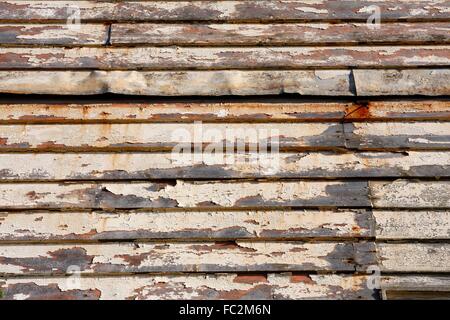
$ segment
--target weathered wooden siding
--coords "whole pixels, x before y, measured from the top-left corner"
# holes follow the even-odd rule
[[[386,299],[450,297],[450,0],[356,0],[96,1],[61,1],[0,0],[0,297],[7,299]],[[375,7],[380,10],[381,25],[367,25]],[[81,25],[76,24],[75,11],[79,10]]]

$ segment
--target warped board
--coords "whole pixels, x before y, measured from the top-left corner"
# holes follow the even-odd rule
[[[436,208],[445,209],[450,208],[450,181],[427,181],[405,180],[398,180],[394,181],[370,181],[369,186],[373,208]]]
[[[450,177],[450,152],[424,152],[410,151],[406,153],[370,152],[344,153],[322,152],[282,153],[268,151],[260,153],[175,153],[41,153],[20,153],[0,154],[0,181],[47,181],[58,180],[62,181],[91,180],[133,180],[156,179],[208,179],[269,178],[316,178],[320,179],[343,178],[422,177],[436,176],[441,177]]]
[[[139,273],[158,272],[251,272],[294,271],[353,271],[375,261],[375,248],[367,243],[339,243],[331,242],[315,243],[293,242],[252,242],[239,241],[229,242],[203,243],[199,242],[183,243],[118,243],[86,244],[6,245],[0,246],[0,275],[46,275],[67,274],[69,266],[77,265],[81,274]]]
[[[369,212],[361,210],[341,211],[287,211],[209,211],[201,212],[189,211],[156,213],[143,211],[113,212],[9,212],[0,213],[0,242],[25,241],[58,241],[75,240],[79,241],[96,240],[169,239],[203,239],[207,240],[216,239],[293,239],[322,238],[326,239],[341,238],[356,238],[373,236],[374,232],[372,216]]]
[[[190,151],[193,146],[197,149],[208,148],[209,152],[223,152],[236,149],[245,151],[244,147],[249,146],[252,151],[267,151],[270,146],[281,150],[298,149],[334,149],[344,147],[343,129],[340,124],[330,123],[254,124],[210,124],[194,123],[190,124],[137,123],[133,124],[43,125],[0,125],[0,151],[24,151],[28,150],[43,151],[69,151],[114,150],[118,151],[131,150],[171,151],[175,153]]]
[[[378,243],[377,246],[378,263],[382,271],[387,273],[392,272],[411,272],[415,273],[420,272],[438,272],[436,273],[450,272],[450,243],[413,243],[397,244]]]
[[[72,27],[66,24],[55,25],[53,24],[9,24],[5,25],[0,25],[0,45],[51,45],[53,46],[58,45],[65,46],[76,45],[78,46],[105,45],[108,37],[108,28],[106,25],[92,24],[82,24],[76,27]]]
[[[406,100],[366,101],[357,103],[349,102],[314,101],[308,102],[299,102],[282,99],[274,99],[269,103],[266,99],[259,101],[216,102],[204,100],[185,100],[170,102],[119,102],[71,103],[55,102],[43,103],[38,101],[34,103],[13,103],[4,101],[0,106],[0,123],[4,124],[23,123],[70,123],[119,122],[123,123],[140,122],[191,122],[195,121],[212,122],[296,122],[365,121],[411,121],[450,120],[450,101],[445,99],[439,100]]]
[[[121,48],[91,48],[87,47],[69,48],[0,48],[0,69],[4,70],[31,69],[72,69],[129,70],[199,70],[250,69],[296,69],[345,68],[349,67],[364,68],[429,67],[450,67],[450,46],[394,46],[354,47],[344,46],[340,47],[255,47],[251,48],[239,47],[207,48],[189,47],[143,47]],[[323,57],[334,57],[328,60]]]
[[[112,46],[133,45],[153,45],[157,46],[184,45],[212,46],[229,45],[240,45],[244,46],[257,45],[303,45],[307,44],[318,45],[343,44],[382,44],[391,43],[396,45],[401,44],[412,44],[435,43],[445,44],[450,43],[450,23],[394,23],[384,24],[382,32],[363,23],[328,24],[322,23],[294,24],[191,24],[140,24],[113,24],[111,31],[111,42]],[[0,32],[0,41],[2,40]]]
[[[288,273],[276,274],[270,273],[268,274],[209,274],[150,276],[94,277],[85,277],[79,282],[80,288],[63,277],[41,278],[20,278],[0,279],[0,289],[4,294],[4,299],[8,300],[25,299],[53,300],[70,299],[97,300],[128,300],[161,299],[165,300],[182,299],[202,300],[243,299],[269,300],[280,299],[374,299],[373,291],[366,288],[367,276],[337,275],[303,275]]]
[[[344,126],[345,134],[347,141],[346,146],[352,148],[367,150],[386,150],[399,148],[412,149],[432,150],[447,149],[450,147],[450,122],[415,122],[393,123],[386,122],[366,123],[346,123]]]
[[[212,96],[235,95],[269,95],[285,93],[297,93],[303,95],[348,96],[354,95],[350,83],[350,71],[344,70],[274,71],[235,71],[227,70],[223,71],[188,71],[166,72],[122,71],[33,71],[0,71],[0,92],[5,93],[75,95],[87,95],[109,93],[141,95],[170,96],[194,96],[199,95]],[[435,87],[435,92],[440,89]]]
[[[388,211],[374,210],[373,213],[376,224],[376,236],[377,240],[393,240],[412,239],[435,240],[450,240],[450,211]]]
[[[447,21],[449,2],[444,0],[439,1],[431,0],[416,1],[404,0],[378,0],[374,1],[334,0],[329,1],[323,0],[314,1],[298,0],[278,1],[274,3],[272,0],[252,1],[162,1],[138,1],[116,2],[80,1],[55,1],[7,0],[0,3],[0,20],[11,21],[65,21],[73,18],[73,10],[67,8],[77,8],[84,21],[194,21],[228,21],[232,22],[245,21],[276,21],[280,20],[321,21],[337,21],[344,20],[365,22],[375,12],[372,6],[377,6],[382,13],[384,21],[399,20],[443,20]]]
[[[269,208],[292,207],[362,207],[370,205],[367,182],[363,181],[296,181],[274,182],[255,181],[247,182],[200,182],[172,181],[174,182],[136,183],[65,183],[17,183],[0,185],[0,209],[78,208],[124,208],[128,209],[139,208],[234,208],[265,207]]]
[[[403,96],[410,95],[441,96],[450,95],[450,68],[443,69],[383,70],[354,69],[353,71],[343,70],[271,70],[259,71],[255,70],[189,71],[47,71],[0,71],[0,92],[5,93],[73,95],[88,95],[110,93],[136,95],[169,96],[222,96],[235,95],[239,96],[268,95],[287,93],[303,95],[328,96],[375,96],[396,95]]]

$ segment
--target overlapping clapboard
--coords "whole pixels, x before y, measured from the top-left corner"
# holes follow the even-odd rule
[[[0,1],[0,93],[67,95],[63,97],[4,96],[0,102],[0,283],[3,298],[140,299],[298,299],[302,298],[371,299],[379,297],[378,291],[368,287],[368,266],[379,266],[383,276],[382,286],[384,298],[448,296],[450,265],[450,44],[449,0],[404,1],[241,1]],[[239,136],[251,151],[257,144],[278,148],[282,153],[269,153],[264,160],[277,166],[266,166],[254,160],[255,152],[225,153],[213,163],[194,156],[176,162],[170,150],[191,140],[173,133],[176,129],[193,136],[200,120],[204,131],[213,130],[224,138],[204,140],[201,148],[234,143],[225,133],[243,128],[258,133],[256,141]],[[79,288],[71,288],[66,279],[71,266],[77,266],[83,276]],[[382,26],[366,26],[373,5],[380,8]],[[105,93],[133,94],[123,98],[69,96]],[[70,24],[75,7],[80,9],[81,26]]]

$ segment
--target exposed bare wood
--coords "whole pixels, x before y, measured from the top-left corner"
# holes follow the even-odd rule
[[[343,70],[291,71],[243,71],[229,70],[225,71],[142,72],[138,71],[80,71],[76,72],[68,71],[0,71],[0,92],[5,93],[40,94],[75,95],[85,95],[110,93],[138,95],[175,96],[189,96],[202,95],[211,96],[234,95],[268,95],[284,93],[295,93],[303,95],[348,96],[354,95],[350,83],[350,71]]]
[[[8,24],[6,25],[0,25],[0,45],[61,45],[65,46],[78,45],[105,45],[108,37],[108,28],[106,25],[94,24],[82,24],[75,26],[67,24],[62,24],[58,25],[52,24]]]
[[[434,240],[441,239],[450,239],[450,211],[383,211],[375,210],[373,214],[376,221],[376,238],[381,240],[416,239],[430,239]]]
[[[406,121],[441,120],[450,120],[450,101],[444,100],[431,100],[409,101],[369,101],[358,104],[347,109],[345,119],[352,122],[361,121],[367,122],[374,121],[384,121],[388,120],[393,121]]]
[[[421,177],[426,178],[430,176],[450,177],[450,152],[419,152],[411,151],[407,153],[343,153],[321,152],[285,153],[263,151],[259,153],[218,153],[214,154],[176,153],[62,153],[42,153],[0,154],[0,180],[4,181],[99,180],[190,179],[284,178],[346,178]]]
[[[8,21],[40,21],[44,20],[59,21],[65,21],[71,18],[73,14],[72,8],[77,8],[83,20],[110,21],[187,21],[191,20],[200,21],[274,21],[283,20],[320,21],[324,20],[329,21],[351,20],[364,22],[374,13],[373,6],[377,6],[383,14],[383,20],[387,21],[396,20],[448,20],[448,0],[424,0],[420,1],[402,0],[383,0],[373,1],[335,0],[327,1],[323,0],[313,1],[301,0],[273,1],[269,0],[255,1],[139,1],[114,2],[82,1],[55,1],[5,0],[0,3],[0,19]]]
[[[73,286],[63,277],[41,278],[13,278],[4,280],[0,279],[0,288],[4,293],[4,299],[9,300],[33,299],[46,300],[86,299],[93,300],[101,299],[108,300],[127,300],[162,299],[166,300],[183,299],[195,300],[226,299],[262,299],[266,300],[279,299],[366,299],[370,300],[374,298],[372,290],[366,289],[367,276],[338,275],[304,275],[288,273],[276,274],[269,274],[194,274],[167,276],[134,276],[112,277],[95,277],[81,278],[79,289]]]
[[[379,243],[377,246],[377,253],[379,257],[378,261],[383,272],[450,272],[450,264],[448,263],[450,260],[450,244],[446,243],[436,243],[432,244],[424,243],[415,243],[395,244]]]
[[[446,95],[450,95],[450,69],[426,69],[420,70],[415,69],[411,70],[353,70],[357,95],[362,96],[404,95],[422,95],[427,96]]]
[[[450,120],[450,100],[370,101],[358,103],[346,102],[331,102],[323,101],[299,102],[276,99],[270,102],[243,102],[210,102],[204,101],[156,102],[149,103],[139,102],[126,102],[116,103],[112,102],[90,103],[38,103],[5,103],[0,105],[0,123],[62,123],[95,122],[191,122],[195,121],[214,122],[312,122],[349,121],[412,121],[435,120]]]
[[[404,43],[414,44],[431,43],[450,44],[450,23],[391,23],[383,25],[382,32],[365,23],[327,24],[322,23],[294,24],[153,24],[144,24],[112,24],[111,41],[112,45],[144,44],[149,45],[241,45],[301,45],[310,44],[321,45],[330,44],[395,43],[396,45]]]
[[[396,46],[352,47],[343,47],[241,47],[206,48],[190,47],[143,47],[121,48],[91,48],[87,47],[67,48],[0,48],[0,69],[89,69],[112,70],[141,70],[145,69],[156,70],[168,70],[253,69],[268,69],[343,68],[351,67],[364,68],[388,68],[420,66],[425,67],[450,67],[450,46]],[[333,57],[328,60],[323,57]]]
[[[0,188],[0,208],[5,209],[71,208],[215,208],[234,208],[265,207],[269,208],[313,206],[326,207],[361,207],[370,205],[368,194],[367,182],[359,181],[304,181],[270,182],[257,181],[247,182],[193,182],[177,181],[174,185],[170,183],[90,183],[68,184],[46,183],[24,183],[2,184]]]
[[[369,183],[372,202],[373,206],[377,208],[450,208],[450,181],[425,181],[403,180],[398,180],[394,181],[370,181]]]
[[[229,242],[203,243],[199,242],[183,243],[123,243],[47,245],[4,245],[0,247],[0,274],[7,275],[45,275],[68,274],[68,268],[73,265],[78,266],[82,274],[95,273],[99,274],[122,273],[173,272],[241,272],[250,271],[254,272],[293,271],[354,271],[358,265],[359,257],[359,244],[327,242],[319,243],[289,242],[252,242],[239,241]],[[373,251],[370,255],[373,263]]]
[[[223,212],[219,211],[201,212],[165,212],[161,213],[149,212],[47,212],[24,212],[0,213],[0,241],[16,241],[111,240],[158,239],[262,239],[347,238],[369,237],[374,235],[372,216],[368,211],[287,211],[237,211]]]
[[[438,276],[406,275],[386,276],[381,277],[381,289],[388,290],[397,290],[426,291],[432,291],[436,292],[443,291],[450,291],[450,276]]]
[[[363,122],[359,123],[347,123],[344,125],[347,142],[348,147],[364,150],[383,149],[416,149],[427,150],[448,149],[450,146],[450,122],[417,122],[393,123],[386,122],[368,123]]]
[[[233,150],[248,145],[255,151],[268,151],[267,146],[282,150],[299,149],[334,149],[344,147],[343,129],[341,125],[333,123],[250,124],[205,124],[199,123],[181,124],[177,123],[167,124],[160,123],[106,124],[83,125],[73,124],[43,125],[0,125],[0,150],[7,151],[24,151],[29,150],[42,151],[95,150],[164,150],[171,151],[180,157],[194,145],[198,150],[205,146],[210,155],[213,151],[220,152]]]

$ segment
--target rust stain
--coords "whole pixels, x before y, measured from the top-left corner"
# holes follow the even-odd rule
[[[268,282],[267,275],[265,274],[238,274],[233,280],[233,282],[238,283],[252,284],[259,283],[266,283]]]

